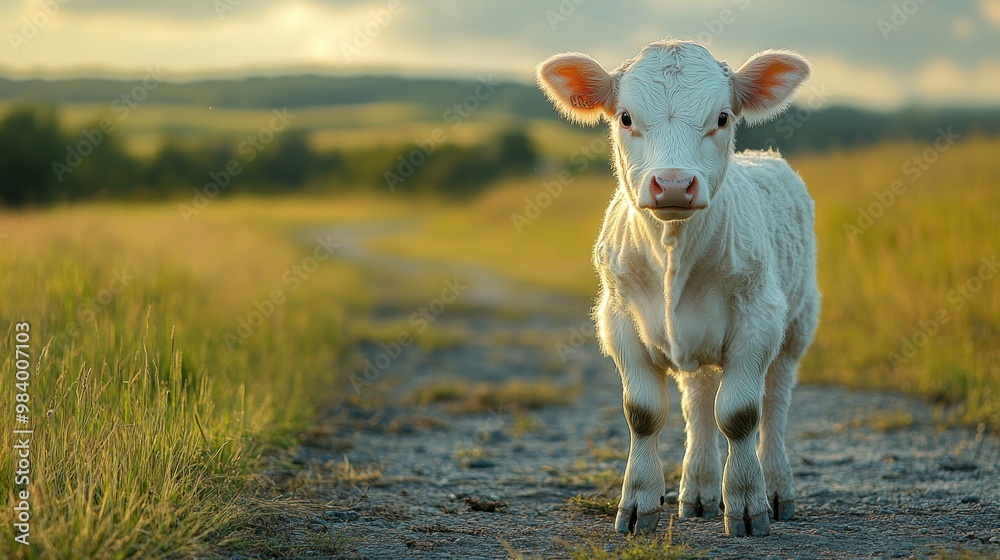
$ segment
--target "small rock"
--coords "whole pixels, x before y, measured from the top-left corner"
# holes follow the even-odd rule
[[[508,507],[508,503],[503,501],[495,501],[478,497],[466,497],[463,500],[470,509],[474,511],[480,511],[490,513],[506,511]]]
[[[504,442],[509,441],[510,437],[501,430],[484,430],[478,430],[475,436],[478,442],[483,443],[487,443]]]
[[[969,495],[962,498],[961,499],[961,503],[977,503],[980,501],[980,497],[976,495]]]
[[[496,466],[496,462],[485,459],[474,459],[467,462],[465,466],[471,469],[478,469],[493,468]]]
[[[939,469],[948,472],[970,472],[978,469],[978,465],[968,461],[950,461],[939,464]]]
[[[679,496],[678,492],[674,491],[671,491],[666,493],[665,497],[667,501],[677,501]]]
[[[330,521],[337,523],[344,523],[358,520],[361,517],[359,512],[353,510],[341,511],[336,511],[330,510],[325,512],[323,516]]]

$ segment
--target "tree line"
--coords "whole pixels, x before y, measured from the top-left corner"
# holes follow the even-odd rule
[[[227,193],[237,192],[265,194],[304,191],[344,191],[364,188],[407,193],[435,193],[450,197],[470,197],[502,177],[529,174],[539,166],[539,155],[530,137],[522,129],[509,129],[474,145],[429,142],[317,152],[310,146],[305,130],[286,129],[267,138],[250,137],[244,142],[185,144],[168,139],[152,157],[139,158],[129,153],[110,119],[103,119],[71,133],[62,129],[53,109],[23,106],[8,113],[0,122],[0,204],[8,206],[38,205],[96,199],[156,199],[190,196],[191,190],[225,180]]]

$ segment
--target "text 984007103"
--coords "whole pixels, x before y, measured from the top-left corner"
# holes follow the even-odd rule
[[[14,459],[14,489],[15,497],[13,510],[14,518],[15,540],[22,544],[29,544],[31,510],[30,512],[30,468],[31,464],[30,443],[32,433],[29,402],[30,398],[30,325],[25,322],[15,324],[14,340],[15,344],[14,358],[15,374],[14,409],[15,417],[13,445]]]

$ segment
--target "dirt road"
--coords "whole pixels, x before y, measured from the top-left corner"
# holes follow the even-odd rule
[[[480,270],[439,268],[440,279],[466,286],[451,304],[433,305],[437,291],[410,306],[397,303],[376,310],[385,332],[407,333],[425,342],[402,346],[370,382],[362,377],[342,406],[328,412],[328,420],[296,455],[298,495],[355,506],[309,517],[308,530],[337,535],[339,552],[348,557],[387,558],[503,558],[513,551],[527,558],[564,558],[586,541],[610,552],[629,544],[612,530],[613,512],[628,443],[628,431],[621,409],[621,385],[612,362],[599,354],[586,314],[590,303],[511,285]],[[1000,556],[1000,442],[974,428],[941,426],[928,405],[900,395],[850,391],[833,387],[801,386],[796,390],[788,433],[788,448],[798,492],[795,520],[773,523],[770,537],[747,539],[725,537],[721,520],[673,520],[673,541],[709,558],[920,558],[959,551]],[[678,393],[672,385],[670,419],[659,440],[669,494],[659,532],[666,533],[676,502],[684,440]],[[371,270],[382,290],[399,286],[413,267],[363,249],[373,233],[340,228],[337,233],[351,248],[344,256]],[[374,364],[394,350],[383,337],[363,343],[362,353]],[[509,388],[507,400],[464,394],[485,388]],[[421,334],[413,317],[423,307],[438,310]],[[365,468],[374,480],[365,493]]]

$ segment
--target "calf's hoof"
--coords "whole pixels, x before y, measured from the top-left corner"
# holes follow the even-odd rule
[[[795,502],[794,498],[785,500],[780,500],[776,493],[772,502],[772,519],[780,521],[788,520],[794,518],[795,506]]]
[[[704,501],[700,496],[692,503],[681,501],[679,504],[679,516],[682,518],[691,518],[695,517],[712,518],[716,517],[720,511],[720,503],[716,500],[709,499]]]
[[[626,509],[619,508],[616,518],[615,525],[617,531],[621,533],[639,534],[640,533],[651,533],[655,532],[660,516],[660,507],[648,512],[639,514],[636,505]]]
[[[724,521],[725,533],[730,536],[765,536],[770,534],[770,513],[766,510],[756,515],[752,516],[746,513],[742,516],[724,515]]]

